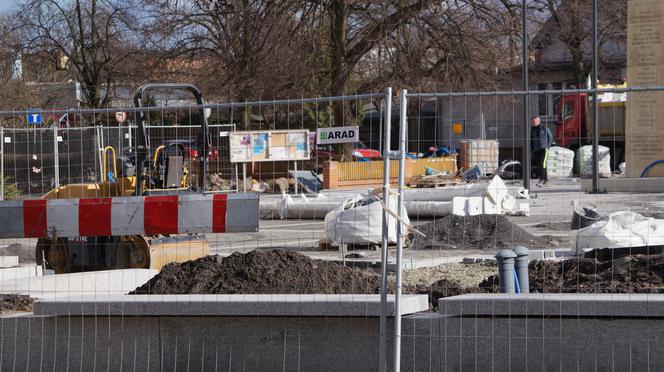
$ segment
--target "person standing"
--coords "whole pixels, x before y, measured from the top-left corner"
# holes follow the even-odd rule
[[[531,119],[531,131],[530,135],[531,141],[531,148],[532,154],[531,159],[531,165],[538,178],[536,186],[541,187],[548,184],[548,178],[546,165],[548,149],[553,144],[553,136],[551,130],[544,125],[541,125],[541,120],[539,116],[533,116]]]

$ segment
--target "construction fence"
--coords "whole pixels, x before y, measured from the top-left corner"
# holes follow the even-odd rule
[[[593,170],[609,166],[606,178],[619,178],[626,135],[617,129],[595,137],[588,122],[579,123],[581,106],[563,107],[562,114],[539,117],[558,145],[584,157],[571,160],[580,165],[542,190],[529,183],[532,111],[547,112],[535,104],[576,100],[585,106],[590,90],[415,93],[387,92],[341,97],[145,108],[152,120],[145,127],[146,145],[153,150],[170,143],[180,145],[193,175],[205,136],[193,113],[209,109],[209,147],[206,183],[186,190],[214,195],[172,195],[85,201],[34,201],[58,186],[97,183],[109,179],[111,147],[118,158],[134,156],[140,144],[135,107],[77,111],[88,125],[47,123],[33,128],[22,123],[31,112],[0,113],[6,125],[0,129],[4,206],[23,213],[13,233],[34,233],[31,217],[40,223],[41,233],[5,241],[5,252],[16,253],[32,270],[28,276],[0,279],[0,291],[36,296],[32,315],[0,319],[1,366],[9,370],[185,370],[449,370],[602,369],[664,365],[639,353],[619,353],[632,345],[657,352],[660,315],[651,298],[630,293],[663,291],[657,284],[634,279],[645,271],[655,279],[659,264],[641,256],[614,262],[614,256],[579,256],[577,234],[570,222],[573,202],[591,202],[604,217],[628,207],[630,213],[647,213],[658,197],[630,192],[620,197],[582,193],[577,177],[592,177]],[[362,145],[355,143],[352,152],[379,153],[377,158],[338,162],[339,145],[319,145],[310,135],[307,160],[231,162],[231,134],[249,131],[307,129],[358,126]],[[532,251],[529,290],[537,295],[492,296],[502,290],[495,253],[521,244]],[[116,270],[68,270],[87,261],[108,269],[120,261],[105,255],[130,249],[141,236],[155,250],[174,251],[176,259],[190,262],[151,269],[138,265]],[[122,235],[123,220],[132,220],[130,239],[47,235],[52,227],[75,233],[105,228]],[[46,242],[67,258],[53,275],[41,256]],[[140,205],[142,221],[113,217],[124,208],[122,199]],[[503,185],[489,191],[489,182],[502,162],[512,160],[522,163],[501,173]],[[605,127],[620,128],[621,105],[607,106]],[[482,162],[480,172],[471,178],[463,175],[475,165],[462,159]],[[593,155],[593,142],[614,160]],[[597,295],[581,306],[580,291]],[[127,120],[119,126],[114,112],[127,112]],[[81,211],[104,217],[102,227]],[[12,222],[12,216],[0,220],[0,231]],[[255,219],[255,229],[248,231],[244,219]],[[59,215],[78,221],[65,227]],[[94,255],[85,254],[86,244],[95,246]],[[635,92],[637,87],[600,93]],[[454,199],[464,199],[464,207],[455,209]],[[596,358],[610,350],[611,358]],[[344,113],[335,120],[334,108]],[[251,207],[244,195],[251,194]]]

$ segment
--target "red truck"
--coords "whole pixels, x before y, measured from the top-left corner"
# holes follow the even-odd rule
[[[571,149],[575,151],[581,146],[592,144],[593,139],[591,113],[592,107],[587,93],[574,93],[561,96],[556,107],[558,113],[554,136],[557,145]],[[619,164],[625,160],[625,125],[626,103],[626,93],[604,93],[599,95],[599,144],[609,148],[611,157],[611,170],[617,169]],[[602,85],[598,88],[608,88],[617,86]]]

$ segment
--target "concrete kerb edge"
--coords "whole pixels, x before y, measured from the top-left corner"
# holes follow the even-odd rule
[[[106,295],[108,296],[67,297],[39,300],[34,303],[34,315],[73,316],[277,316],[281,317],[302,316],[378,317],[380,313],[380,295],[375,295]],[[412,314],[429,310],[428,295],[403,295],[402,307],[404,314]],[[395,303],[391,298],[388,302],[388,311],[392,315]]]
[[[631,294],[579,293],[533,293],[529,294],[468,294],[438,299],[440,314],[457,317],[474,316],[485,317],[540,317],[544,316],[567,317],[664,317],[664,294]]]

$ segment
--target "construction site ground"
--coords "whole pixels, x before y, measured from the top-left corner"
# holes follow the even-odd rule
[[[574,246],[572,232],[570,227],[573,210],[572,203],[576,201],[596,205],[601,215],[627,210],[658,218],[664,217],[664,199],[658,194],[607,193],[603,194],[589,194],[582,192],[580,182],[575,179],[554,180],[545,188],[531,187],[530,216],[508,216],[509,220],[533,235],[547,238],[546,241],[556,241],[546,246],[530,246],[531,250],[553,251],[571,251]],[[208,236],[212,252],[223,256],[236,252],[247,252],[254,249],[269,248],[280,248],[286,250],[296,250],[315,259],[341,260],[343,255],[338,250],[318,251],[319,242],[324,236],[324,220],[283,220],[277,219],[261,220],[259,233],[226,234],[212,235]],[[484,247],[483,249],[461,250],[428,249],[424,250],[405,249],[404,254],[406,265],[410,261],[422,263],[416,267],[435,265],[441,263],[459,261],[466,256],[494,256],[496,247]],[[380,250],[364,250],[365,258],[346,258],[347,261],[375,262],[380,259]],[[408,216],[415,227],[432,221],[429,219],[420,219],[415,216]],[[392,247],[390,251],[390,261],[394,261],[395,251]],[[277,195],[264,195],[260,198],[281,198]]]
[[[602,215],[617,211],[629,210],[653,217],[664,217],[664,201],[659,194],[632,194],[624,193],[590,194],[582,192],[580,182],[573,180],[555,180],[546,188],[531,187],[530,216],[509,216],[509,221],[546,242],[546,246],[530,246],[532,259],[547,258],[560,259],[572,256],[575,238],[569,227],[572,215],[572,205],[574,201],[594,204]],[[358,251],[319,250],[319,242],[324,236],[324,220],[283,220],[277,219],[261,219],[258,233],[209,234],[210,253],[226,257],[236,252],[245,253],[253,250],[282,249],[286,251],[296,251],[314,259],[338,262],[358,268],[379,268],[380,250],[363,249]],[[415,249],[407,246],[404,252],[404,284],[429,285],[443,278],[452,280],[464,287],[475,287],[483,280],[498,271],[491,261],[498,247],[490,245],[479,249]],[[12,293],[27,294],[37,297],[52,297],[62,293],[72,294],[83,293],[123,293],[140,286],[157,273],[153,270],[117,270],[113,272],[38,276],[29,280],[0,278],[0,293]],[[0,248],[4,255],[18,255],[22,265],[34,265],[34,254],[35,240],[22,239],[3,242],[5,246]],[[388,269],[395,269],[395,248],[390,247]],[[417,227],[432,221],[410,216],[412,224]],[[262,195],[261,198],[277,200],[281,195]],[[353,258],[349,253],[361,253],[360,257]],[[515,186],[519,182],[509,182]],[[490,264],[480,264],[486,261]]]

